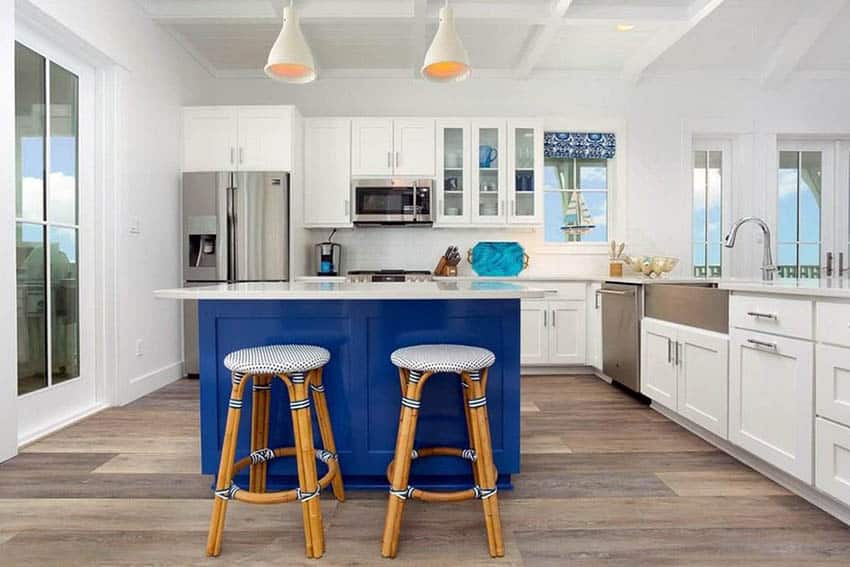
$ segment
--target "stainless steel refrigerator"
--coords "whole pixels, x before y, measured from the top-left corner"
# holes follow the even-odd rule
[[[288,173],[279,172],[203,172],[184,174],[182,187],[183,203],[183,278],[185,287],[232,282],[289,281],[289,246],[290,234]],[[198,374],[198,335],[197,304],[188,300],[184,305],[184,357],[186,374],[193,375]]]

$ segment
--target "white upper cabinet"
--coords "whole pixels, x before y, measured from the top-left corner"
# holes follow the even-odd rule
[[[506,220],[506,164],[508,160],[506,145],[506,122],[501,120],[477,120],[472,122],[472,146],[473,150],[472,189],[472,224],[504,224]]]
[[[190,107],[183,110],[183,170],[189,172],[234,170],[237,164],[238,112],[237,107]]]
[[[243,107],[239,109],[238,122],[238,169],[242,171],[290,171],[292,151],[292,112],[290,107],[270,107]]]
[[[433,177],[435,173],[435,121],[431,119],[405,119],[357,118],[352,120],[352,176],[387,176],[392,175]]]
[[[292,171],[292,125],[294,108],[290,106],[246,107],[223,106],[219,107],[187,107],[183,113],[183,170],[188,172],[207,171]]]
[[[343,118],[311,118],[305,120],[305,169],[304,222],[306,226],[323,227],[344,227],[351,226],[351,120]]]
[[[392,175],[394,159],[393,134],[393,119],[358,118],[352,120],[351,145],[352,163],[351,174],[355,176],[385,176]]]
[[[543,196],[542,174],[543,170],[543,129],[540,120],[513,120],[508,122],[508,157],[507,166],[508,222],[512,224],[542,224]]]
[[[435,173],[435,121],[430,119],[396,119],[394,123],[394,171],[396,175],[410,176],[433,177]]]
[[[437,223],[441,225],[460,225],[469,224],[470,220],[471,141],[470,137],[471,129],[468,121],[458,120],[439,120],[436,125],[437,159],[436,202],[437,214]]]
[[[731,343],[729,393],[729,441],[805,482],[811,482],[813,458],[813,383],[814,345],[806,341],[734,328],[730,334]]]

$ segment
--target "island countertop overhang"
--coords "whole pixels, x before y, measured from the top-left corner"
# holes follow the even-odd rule
[[[488,281],[467,281],[397,282],[365,283],[343,282],[258,282],[224,283],[205,286],[157,290],[153,293],[157,298],[188,300],[447,300],[506,299],[539,299],[544,297],[544,290],[520,283]]]

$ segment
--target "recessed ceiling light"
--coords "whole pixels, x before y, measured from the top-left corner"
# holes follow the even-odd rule
[[[635,29],[635,25],[631,24],[630,24],[620,23],[622,24],[617,24],[615,29],[620,32],[626,32],[631,31]]]

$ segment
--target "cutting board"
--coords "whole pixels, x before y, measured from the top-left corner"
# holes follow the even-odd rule
[[[478,242],[468,253],[468,260],[475,273],[480,276],[503,277],[517,276],[523,269],[527,268],[529,257],[525,252],[523,247],[517,242],[485,242]]]

